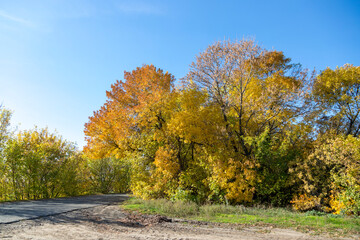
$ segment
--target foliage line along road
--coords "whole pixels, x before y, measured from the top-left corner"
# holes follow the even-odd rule
[[[63,198],[40,200],[31,201],[9,202],[0,204],[0,224],[6,224],[28,219],[33,219],[46,216],[54,215],[62,213],[76,210],[80,209],[89,208],[101,205],[109,205],[119,203],[127,199],[129,197],[125,194],[108,194],[106,195],[98,195],[86,196],[67,198]]]

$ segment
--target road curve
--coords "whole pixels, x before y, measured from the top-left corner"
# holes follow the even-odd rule
[[[96,195],[75,197],[38,200],[26,201],[14,202],[0,203],[0,224],[7,224],[17,222],[23,220],[30,219],[34,219],[46,216],[49,216],[71,211],[103,205],[117,204],[129,198],[127,194],[107,194],[105,195]]]

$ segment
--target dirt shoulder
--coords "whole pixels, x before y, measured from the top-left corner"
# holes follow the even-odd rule
[[[124,212],[118,205],[108,205],[106,206],[99,206],[41,218],[32,220],[25,220],[10,224],[0,224],[0,239],[73,239],[77,240],[84,239],[104,240],[107,239],[122,239],[126,240],[135,239],[143,240],[158,239],[170,239],[174,240],[197,239],[201,240],[216,239],[226,240],[243,239],[332,239],[324,236],[316,236],[291,230],[266,227],[246,227],[239,225],[217,224],[186,221],[178,219],[169,219],[165,217],[136,214]]]

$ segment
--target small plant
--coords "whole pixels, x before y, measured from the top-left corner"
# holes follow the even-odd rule
[[[321,216],[328,215],[324,212],[323,212],[315,210],[309,210],[311,211],[307,211],[305,214],[305,215],[310,216]]]

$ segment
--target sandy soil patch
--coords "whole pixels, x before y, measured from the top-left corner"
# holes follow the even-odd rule
[[[142,240],[169,239],[174,240],[204,240],[215,239],[224,240],[249,239],[331,239],[323,236],[315,236],[287,229],[281,229],[266,227],[245,227],[238,225],[217,224],[196,222],[190,222],[178,219],[170,219],[160,216],[151,216],[127,213],[123,211],[116,205],[110,205],[108,206],[100,206],[32,220],[21,221],[16,223],[0,225],[0,239],[29,239],[44,240],[52,239],[77,240],[84,239],[99,240],[112,239],[135,240],[133,239]]]

